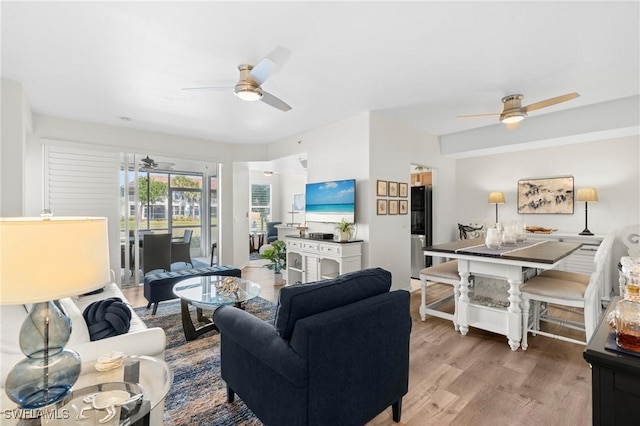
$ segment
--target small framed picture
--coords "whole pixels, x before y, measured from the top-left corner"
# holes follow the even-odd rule
[[[377,215],[387,215],[387,200],[385,199],[378,199],[377,202]]]
[[[388,214],[391,215],[397,215],[398,213],[398,201],[400,200],[389,200],[388,203]]]
[[[388,182],[388,195],[391,197],[397,197],[398,195],[398,182],[390,182],[392,181]]]
[[[401,183],[403,182],[399,183],[399,197],[407,198],[408,196],[408,184],[406,183]]]
[[[376,192],[377,196],[387,196],[387,181],[381,180],[377,180],[377,190]]]
[[[408,213],[408,200],[399,200],[399,214],[402,215],[407,215]]]

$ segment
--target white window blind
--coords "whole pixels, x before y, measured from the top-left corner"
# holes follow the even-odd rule
[[[50,209],[55,216],[94,216],[107,217],[109,225],[110,260],[111,270],[120,271],[119,210],[119,152],[102,151],[99,147],[90,149],[83,145],[54,141],[44,141],[43,154],[44,171],[43,208]],[[118,280],[120,275],[118,272],[116,276]]]

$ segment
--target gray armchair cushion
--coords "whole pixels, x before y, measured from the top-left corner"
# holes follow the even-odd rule
[[[284,340],[289,340],[296,322],[300,319],[325,311],[342,306],[383,293],[389,292],[391,285],[391,273],[380,268],[373,268],[342,275],[335,279],[286,287],[280,290],[278,305],[275,322],[276,331]]]

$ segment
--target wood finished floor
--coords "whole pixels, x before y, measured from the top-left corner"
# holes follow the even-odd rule
[[[450,321],[432,317],[423,322],[419,317],[420,291],[413,291],[411,299],[412,332],[410,346],[410,362],[409,393],[403,398],[402,422],[397,425],[415,426],[430,425],[488,425],[492,426],[539,425],[574,426],[591,424],[591,369],[582,356],[583,346],[540,336],[529,336],[529,347],[527,351],[511,351],[504,336],[471,328],[465,337],[454,330]],[[279,288],[271,285],[272,272],[257,265],[243,268],[243,277],[259,283],[262,287],[261,297],[276,302]],[[122,289],[134,307],[147,306],[140,286]],[[389,408],[372,420],[369,425],[394,425]],[[435,298],[452,287],[444,285],[434,285],[431,297]],[[568,335],[583,338],[585,333],[570,331]]]

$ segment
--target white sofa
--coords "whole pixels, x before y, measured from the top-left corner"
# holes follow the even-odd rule
[[[81,358],[83,371],[94,368],[95,362],[100,355],[112,351],[120,351],[127,355],[144,355],[151,356],[164,360],[164,355],[166,344],[166,337],[164,331],[160,328],[148,328],[133,310],[130,326],[128,333],[95,341],[90,341],[88,327],[82,315],[85,308],[93,302],[111,297],[118,297],[128,304],[127,300],[117,285],[112,283],[105,287],[103,292],[87,296],[61,299],[60,302],[72,323],[72,331],[70,339],[66,347],[77,351]],[[26,356],[21,352],[19,345],[19,336],[20,328],[28,313],[28,307],[23,305],[8,305],[0,307],[0,388],[4,388],[6,377],[13,366]],[[0,390],[4,394],[4,389]]]

